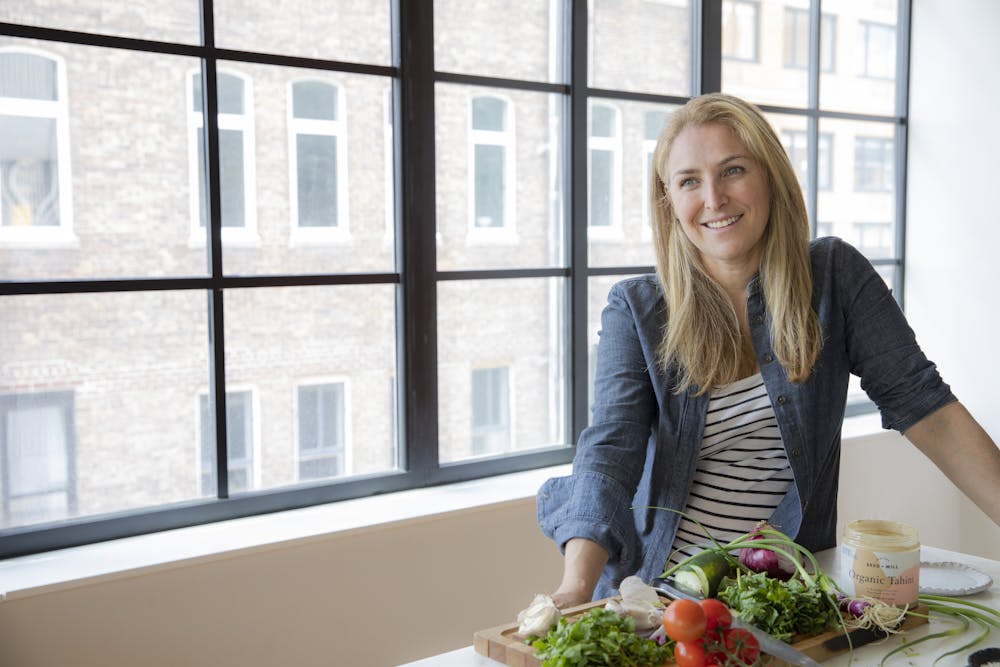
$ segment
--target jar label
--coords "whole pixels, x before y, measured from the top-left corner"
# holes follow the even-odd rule
[[[845,544],[841,546],[841,564],[848,569],[847,580],[852,583],[855,597],[868,596],[896,606],[902,606],[917,603],[919,591],[919,549],[881,552]]]

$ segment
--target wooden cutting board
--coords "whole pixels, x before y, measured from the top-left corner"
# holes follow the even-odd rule
[[[510,667],[540,667],[541,661],[535,657],[533,648],[517,633],[517,622],[474,632],[474,650],[478,653]],[[792,644],[799,650],[820,662],[849,651],[851,646],[856,648],[885,637],[871,631],[858,629],[850,632],[850,645],[844,632],[834,630],[818,635],[801,639]],[[602,607],[608,602],[609,598],[563,610],[563,616],[572,620],[582,615],[591,608]],[[921,615],[908,615],[902,626],[904,630],[926,623],[928,609],[923,605],[916,609]],[[770,667],[790,667],[785,661],[772,658],[766,664]],[[666,665],[675,664],[669,661]]]

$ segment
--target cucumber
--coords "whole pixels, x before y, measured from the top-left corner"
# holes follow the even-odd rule
[[[684,565],[674,573],[674,585],[681,590],[694,596],[705,598],[716,597],[723,580],[731,574],[732,566],[730,560],[723,554],[714,550],[706,550],[694,556]]]

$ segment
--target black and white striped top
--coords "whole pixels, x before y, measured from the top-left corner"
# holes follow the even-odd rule
[[[693,484],[684,513],[702,524],[718,542],[726,542],[742,534],[752,531],[758,521],[769,518],[791,485],[793,479],[773,410],[767,395],[762,377],[759,373],[711,392],[703,440]],[[693,546],[709,542],[704,530],[692,521],[682,516],[669,560],[676,563],[701,549]]]

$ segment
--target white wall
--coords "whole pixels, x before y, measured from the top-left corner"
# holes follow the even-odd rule
[[[994,37],[1000,26],[1000,3],[989,0],[913,0],[908,162],[906,311],[922,345],[959,397],[996,441],[1000,442],[1000,403],[997,399],[1000,380],[1000,301],[997,291],[1000,280],[1000,215],[996,212],[1000,181],[997,158],[1000,153],[1000,78],[994,65],[1000,61],[1000,43]],[[1000,558],[1000,530],[964,498],[960,500],[961,539],[955,548]]]

